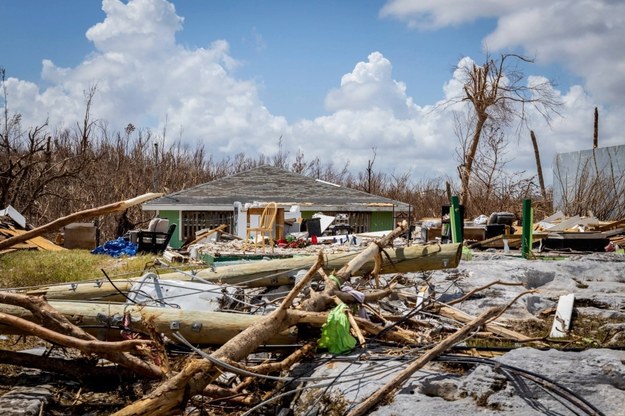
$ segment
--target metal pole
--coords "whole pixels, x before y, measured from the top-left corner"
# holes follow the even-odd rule
[[[462,222],[463,220],[460,215],[460,204],[458,196],[452,196],[451,200],[450,215],[450,219],[452,235],[452,243],[462,243],[463,238],[462,231]]]
[[[522,241],[521,250],[523,258],[528,259],[531,257],[531,253],[533,241],[532,242],[533,226],[533,212],[532,208],[531,199],[523,199],[522,214],[523,221],[522,228]]]

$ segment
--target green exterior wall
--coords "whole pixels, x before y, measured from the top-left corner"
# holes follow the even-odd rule
[[[391,230],[395,228],[394,220],[393,216],[393,212],[370,212],[370,220],[369,231],[380,231]],[[303,219],[310,219],[317,211],[302,211],[301,215]]]
[[[168,219],[170,223],[175,223],[177,227],[172,236],[169,244],[172,248],[177,249],[181,247],[183,243],[180,239],[180,211],[167,210],[169,211],[159,211],[158,217]]]
[[[394,225],[393,212],[371,212],[370,229],[371,232],[377,231],[381,231],[390,230],[394,229]]]

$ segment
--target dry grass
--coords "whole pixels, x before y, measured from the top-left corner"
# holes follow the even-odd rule
[[[129,274],[139,276],[147,264],[153,263],[154,255],[141,255],[133,257],[114,258],[104,255],[95,255],[86,250],[44,251],[30,251],[22,250],[0,255],[0,287],[4,288],[21,287],[26,287],[56,283],[80,281],[99,278],[103,278],[102,268],[109,276],[116,276]]]

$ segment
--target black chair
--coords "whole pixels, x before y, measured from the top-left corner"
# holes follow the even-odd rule
[[[176,224],[171,224],[166,232],[161,232],[141,230],[137,233],[138,252],[158,254],[162,253],[167,247],[176,227]]]

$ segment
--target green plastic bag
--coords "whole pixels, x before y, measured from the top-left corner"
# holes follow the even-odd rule
[[[350,327],[348,318],[344,310],[347,308],[347,304],[340,304],[329,313],[326,323],[323,325],[321,337],[317,345],[321,348],[327,348],[330,353],[337,355],[348,351],[354,348],[357,343],[356,339],[349,333]]]

